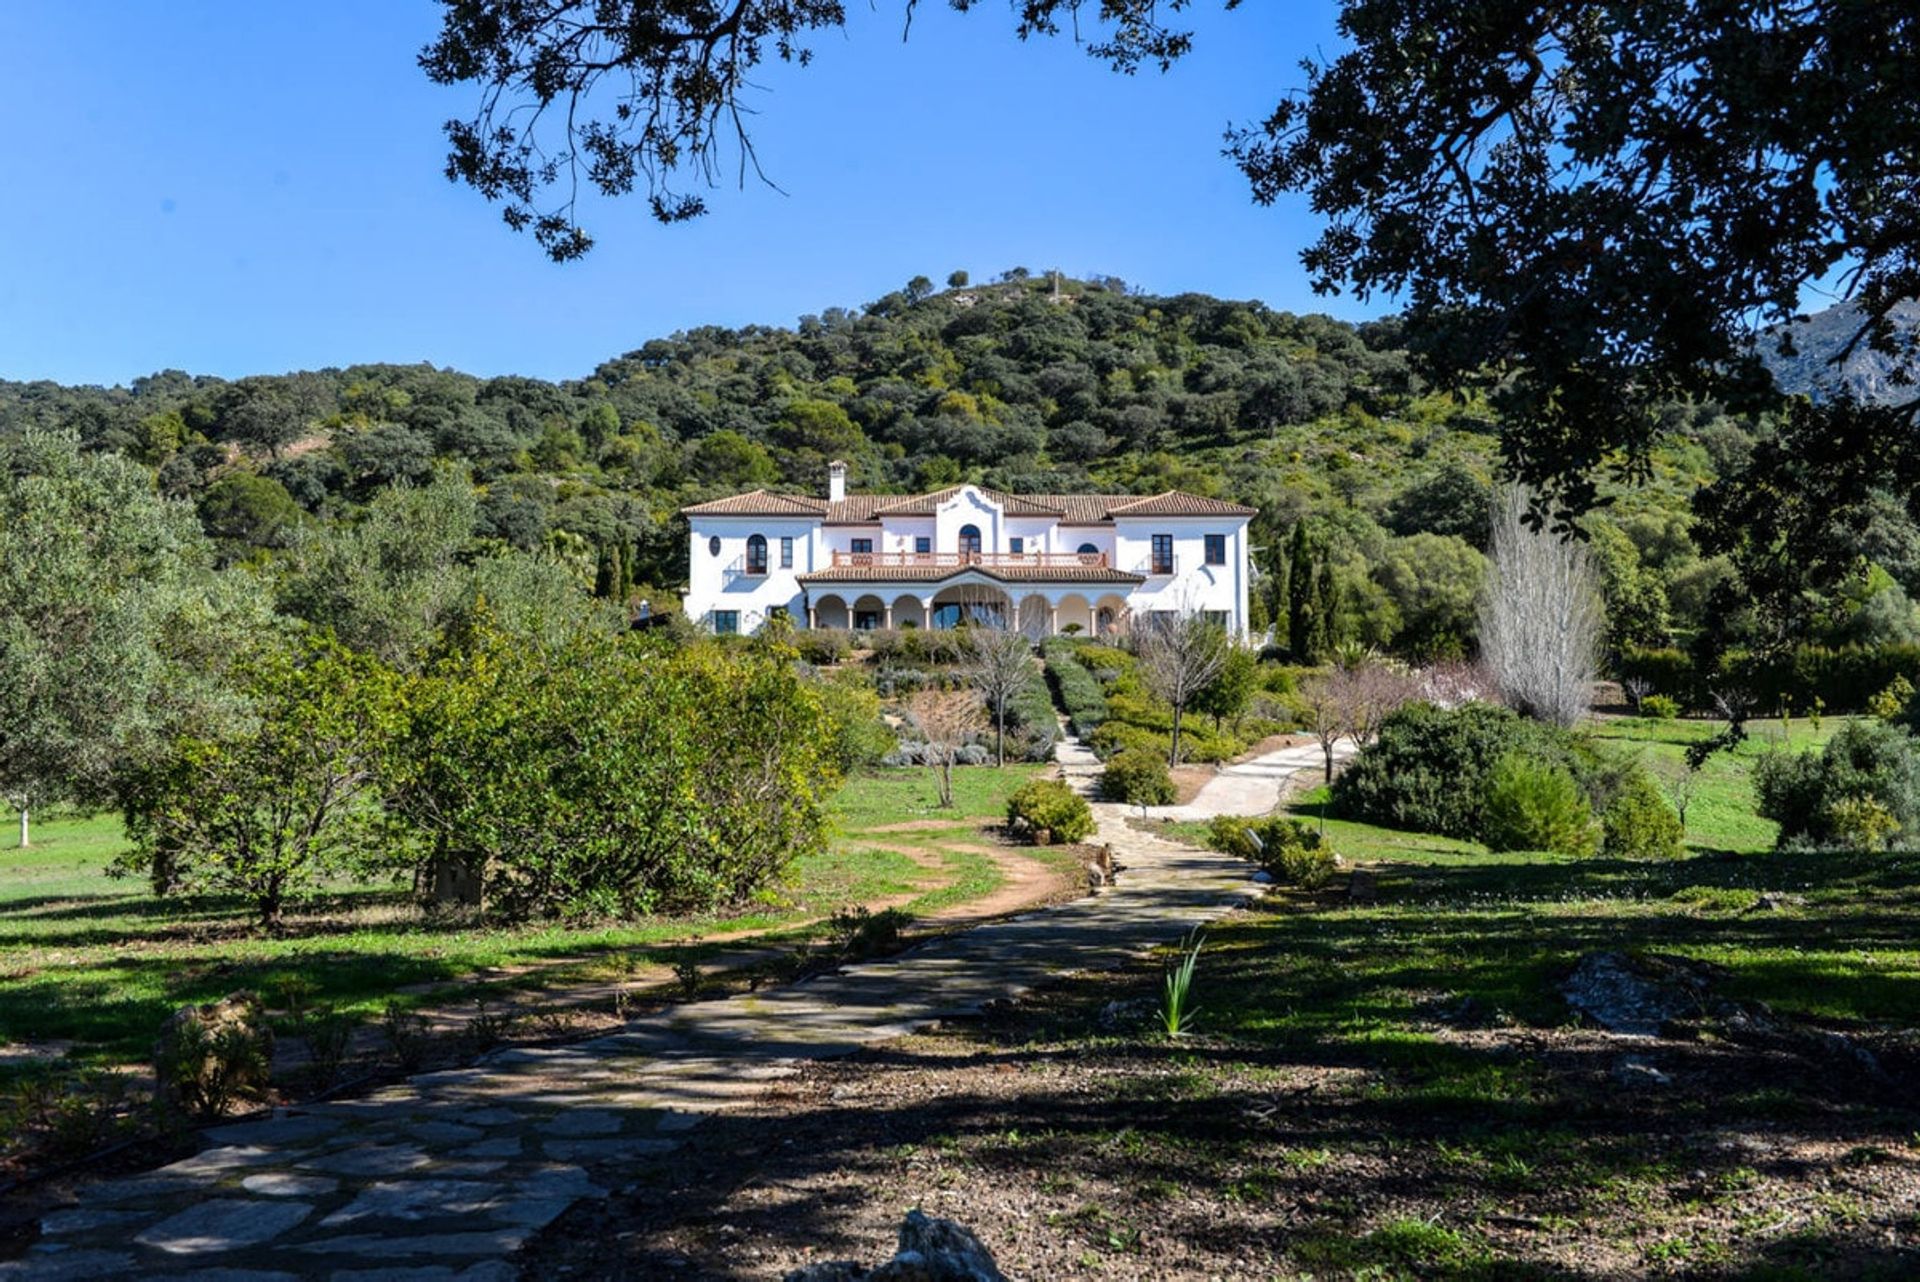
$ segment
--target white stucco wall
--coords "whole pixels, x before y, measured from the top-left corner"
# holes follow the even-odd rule
[[[1246,518],[1236,517],[1159,517],[1117,518],[1115,522],[1115,564],[1120,570],[1147,575],[1146,581],[1132,591],[1129,600],[1136,617],[1158,610],[1224,612],[1235,635],[1245,635],[1247,628],[1247,567]],[[1152,538],[1159,533],[1173,536],[1174,574],[1152,574]],[[1225,564],[1212,566],[1204,564],[1205,535],[1220,534],[1226,538]]]
[[[796,576],[821,568],[826,562],[816,519],[746,516],[690,517],[689,589],[682,601],[688,619],[710,626],[712,611],[738,611],[741,631],[755,630],[774,607],[785,607],[800,625],[805,625],[805,608]],[[768,573],[763,576],[745,574],[748,539],[757,532],[768,540]],[[780,563],[780,541],[784,536],[794,539],[794,565],[783,568]],[[711,540],[717,537],[721,546],[717,555],[710,550]]]
[[[823,525],[816,517],[690,516],[690,579],[683,607],[690,620],[712,627],[713,611],[736,610],[742,632],[757,629],[776,606],[784,608],[804,627],[807,607],[796,577],[830,566],[832,551],[848,552],[855,538],[872,539],[874,552],[913,552],[915,536],[932,537],[934,552],[955,553],[960,529],[969,523],[980,527],[983,552],[1007,553],[1011,536],[1023,537],[1027,552],[1072,553],[1085,543],[1108,555],[1115,569],[1148,575],[1140,587],[1023,585],[1009,589],[1011,597],[1031,596],[1060,611],[1059,622],[1089,623],[1101,607],[1123,607],[1137,617],[1161,610],[1222,612],[1237,635],[1246,636],[1249,592],[1247,522],[1245,517],[1134,517],[1117,519],[1112,527],[1060,525],[1048,518],[1008,517],[986,496],[967,486],[943,504],[934,516],[890,518],[882,525]],[[934,585],[904,590],[865,585],[840,594],[849,606],[867,594],[884,594],[909,604],[901,592],[920,600],[932,599]],[[1174,574],[1151,575],[1151,545],[1154,534],[1169,534],[1174,540]],[[757,533],[768,539],[768,573],[763,576],[745,574],[748,538]],[[1226,537],[1226,563],[1212,567],[1204,564],[1204,541],[1209,533]],[[794,539],[793,566],[780,566],[780,539]],[[715,537],[721,542],[717,556],[708,547]]]

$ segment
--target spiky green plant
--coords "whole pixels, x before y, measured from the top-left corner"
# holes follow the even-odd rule
[[[1198,1012],[1191,1004],[1191,990],[1198,958],[1204,943],[1203,936],[1196,929],[1183,944],[1181,960],[1166,974],[1164,999],[1161,1018],[1164,1031],[1171,1039],[1180,1037],[1192,1031]]]

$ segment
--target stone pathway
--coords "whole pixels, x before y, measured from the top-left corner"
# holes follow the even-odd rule
[[[605,1173],[672,1150],[705,1115],[745,1103],[804,1060],[842,1055],[1019,993],[1069,971],[1104,969],[1226,911],[1257,892],[1240,861],[1178,846],[1127,826],[1124,808],[1096,803],[1100,841],[1112,843],[1124,871],[1117,886],[1087,898],[930,942],[887,961],[853,966],[778,990],[678,1007],[633,1021],[616,1033],[563,1047],[505,1049],[463,1069],[424,1074],[359,1099],[320,1104],[206,1132],[207,1149],[156,1171],[83,1186],[72,1205],[44,1217],[41,1238],[22,1259],[0,1266],[0,1279],[195,1278],[207,1282],[283,1282],[314,1276],[341,1282],[500,1282],[517,1276],[508,1256],[577,1199],[603,1195]],[[1061,752],[1063,772],[1085,787],[1098,764],[1071,740]],[[1254,814],[1273,804],[1265,791]]]
[[[1306,787],[1322,782],[1325,756],[1317,741],[1270,752],[1247,761],[1222,767],[1215,777],[1207,781],[1192,801],[1179,805],[1145,807],[1146,818],[1177,820],[1206,820],[1222,814],[1259,815],[1273,811],[1299,775],[1307,774]],[[1342,739],[1333,746],[1336,764],[1349,760],[1358,750],[1350,739]]]

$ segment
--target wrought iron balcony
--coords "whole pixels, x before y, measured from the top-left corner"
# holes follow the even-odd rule
[[[1109,559],[1105,553],[1064,553],[1048,552],[1026,553],[976,552],[855,552],[833,551],[831,565],[835,568],[861,567],[880,568],[961,568],[969,566],[996,568],[1108,568]]]

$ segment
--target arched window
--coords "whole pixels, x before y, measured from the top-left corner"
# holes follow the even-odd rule
[[[1077,548],[1077,553],[1082,556],[1099,554],[1099,549],[1095,544],[1089,543],[1083,543]]]
[[[958,537],[958,550],[963,556],[976,557],[982,553],[982,542],[980,530],[976,525],[969,524],[961,527]]]
[[[750,575],[765,575],[768,571],[768,544],[765,537],[757,533],[750,536],[747,542],[746,561],[746,573]]]

